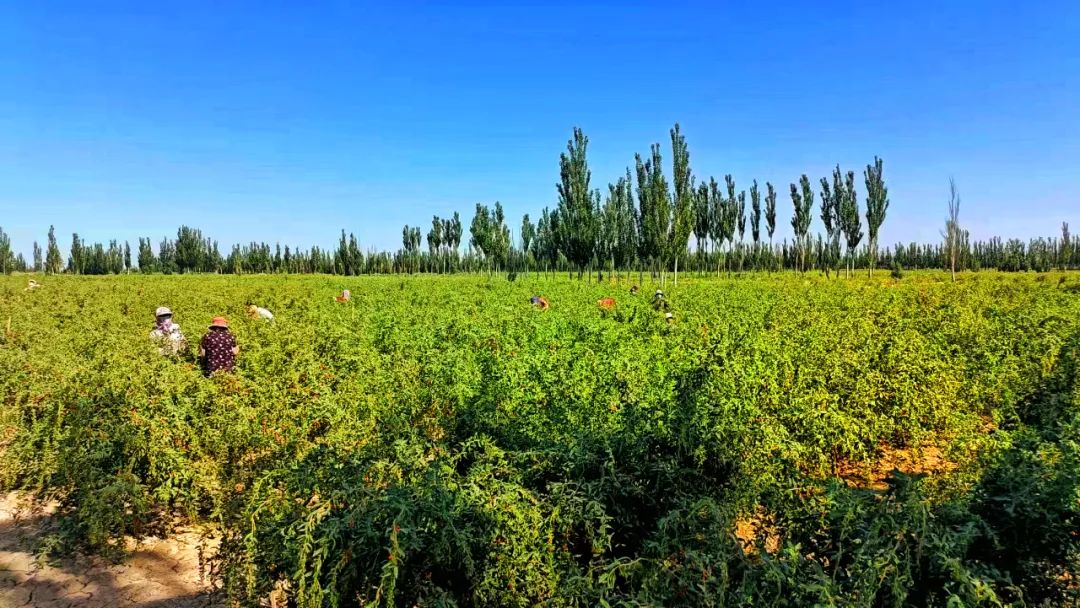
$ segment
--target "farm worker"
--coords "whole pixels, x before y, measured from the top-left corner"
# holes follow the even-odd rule
[[[547,310],[549,307],[549,303],[545,298],[538,296],[533,296],[530,300],[531,304],[538,307],[542,310]]]
[[[248,304],[248,314],[250,318],[255,319],[261,318],[268,321],[273,320],[274,316],[269,310],[255,305],[256,304]]]
[[[348,289],[344,289],[341,296],[336,296],[335,299],[336,302],[346,302],[350,301],[351,297],[350,291]]]
[[[203,361],[204,371],[208,375],[218,371],[224,371],[229,372],[233,371],[239,350],[235,337],[228,329],[228,321],[223,317],[214,317],[208,331],[201,340],[199,356]]]
[[[673,313],[669,312],[668,312],[666,313],[665,314],[665,318],[668,324],[670,324],[674,322],[674,318]]]
[[[652,305],[655,311],[669,311],[669,305],[661,289],[657,289],[652,300]]]
[[[630,294],[635,296],[638,292],[640,288],[638,285],[633,285],[630,290]]]
[[[615,307],[616,303],[614,299],[609,297],[601,299],[597,301],[598,306],[602,309],[609,310]]]
[[[160,306],[155,311],[155,325],[149,336],[160,344],[159,352],[163,355],[176,355],[186,347],[186,341],[179,324],[172,322],[172,312],[168,307]]]
[[[32,279],[28,281],[28,285],[26,289],[28,291],[37,289],[43,286],[36,281]]]

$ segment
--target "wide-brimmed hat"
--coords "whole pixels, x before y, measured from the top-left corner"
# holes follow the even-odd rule
[[[170,316],[174,313],[168,307],[162,306],[156,309],[155,312],[156,317],[166,316]]]
[[[211,328],[217,327],[222,328],[228,328],[228,322],[226,318],[221,316],[213,317],[212,323],[210,325]]]

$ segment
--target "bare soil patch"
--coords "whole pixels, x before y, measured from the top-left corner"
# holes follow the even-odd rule
[[[956,463],[948,460],[942,450],[935,446],[927,446],[899,448],[884,446],[881,450],[881,455],[874,461],[869,463],[850,461],[842,461],[837,468],[838,476],[850,486],[878,490],[888,489],[886,480],[895,469],[907,475],[925,474],[930,475],[946,473],[956,468]]]
[[[204,565],[215,549],[215,542],[202,540],[198,529],[181,527],[170,538],[147,538],[137,543],[129,539],[129,557],[118,565],[95,557],[74,556],[47,563],[33,554],[36,543],[49,529],[52,522],[50,508],[32,512],[20,501],[17,492],[0,496],[0,608],[65,608],[72,607],[101,608],[206,608],[222,605],[219,595],[213,592],[212,576]]]

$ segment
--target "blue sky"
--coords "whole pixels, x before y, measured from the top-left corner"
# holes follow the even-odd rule
[[[668,129],[678,120],[689,140],[692,170],[700,177],[733,173],[740,188],[771,180],[780,190],[778,237],[790,235],[787,184],[806,172],[816,181],[836,164],[860,171],[876,154],[883,157],[892,202],[881,241],[936,240],[944,217],[948,176],[955,176],[963,198],[961,220],[976,237],[1056,235],[1063,219],[1080,231],[1080,2],[1072,1],[1016,2],[533,3],[520,5],[323,2],[60,2],[16,0],[0,4],[0,223],[26,255],[53,223],[65,250],[73,230],[90,241],[151,236],[156,241],[186,222],[227,244],[255,239],[302,245],[332,245],[340,228],[355,232],[366,247],[398,248],[403,223],[429,228],[431,216],[460,211],[466,226],[476,202],[502,201],[516,234],[522,212],[535,216],[556,199],[557,159],[576,124],[588,134],[594,185],[603,189],[655,141],[669,150]]]

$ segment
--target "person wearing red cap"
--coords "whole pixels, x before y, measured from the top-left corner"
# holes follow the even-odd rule
[[[202,360],[205,373],[209,375],[219,371],[232,372],[234,368],[239,349],[235,337],[228,329],[228,321],[223,317],[218,316],[213,319],[208,331],[201,340],[199,355]]]

